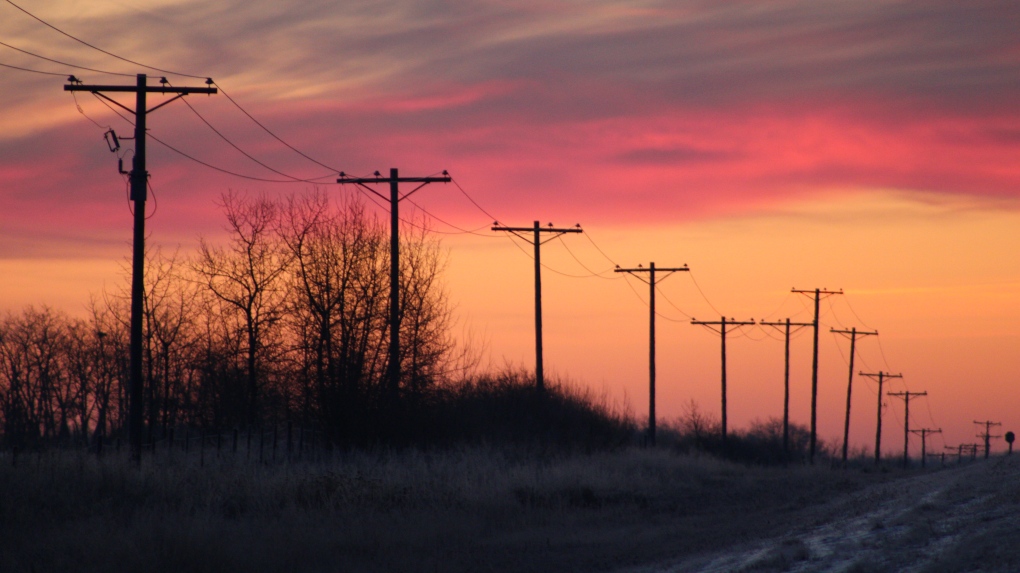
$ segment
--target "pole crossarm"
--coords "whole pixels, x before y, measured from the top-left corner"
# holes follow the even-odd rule
[[[724,328],[726,333],[731,331],[725,328],[731,326],[736,328],[744,326],[748,326],[758,324],[752,319],[745,321],[738,321],[732,318],[728,319],[728,320],[724,318],[719,321],[701,321],[694,319],[690,320],[692,325],[700,325],[709,327],[709,329],[719,334],[724,334]]]
[[[791,322],[789,318],[782,321],[766,321],[765,319],[761,319],[756,323],[763,326],[771,326],[781,331],[784,329],[780,328],[788,325],[791,327],[796,327],[796,329],[791,331],[791,333],[804,327],[809,327],[815,324],[812,322],[806,322],[802,323],[796,322]]]
[[[343,184],[356,184],[390,203],[390,286],[389,349],[387,365],[387,373],[389,396],[392,401],[399,397],[401,375],[400,332],[399,253],[399,203],[426,185],[436,182],[448,183],[452,180],[447,171],[442,171],[442,176],[412,177],[400,177],[397,168],[391,168],[389,177],[384,177],[376,170],[374,177],[362,178],[348,177],[345,172],[340,172],[336,183]],[[368,185],[388,183],[391,191],[388,198]],[[401,183],[418,183],[417,187],[401,196],[399,191]]]
[[[814,305],[813,332],[812,384],[809,460],[813,466],[817,442],[817,398],[819,354],[819,331],[820,299],[833,295],[843,295],[843,290],[831,291],[824,288],[818,288],[810,290],[792,288],[790,292],[808,295],[813,294]]]
[[[839,334],[846,335],[852,338],[853,337],[858,336],[879,335],[878,331],[868,331],[856,330],[856,327],[849,330],[841,329],[837,329],[831,328],[830,332],[834,334]]]
[[[626,268],[616,267],[613,272],[622,273],[628,273],[633,275],[647,284],[650,282],[642,277],[637,273],[646,273],[650,272],[657,273],[667,273],[662,277],[658,277],[658,281],[676,272],[689,272],[690,270],[686,264],[682,267],[667,268],[663,267],[646,268],[639,265],[637,268]]]
[[[657,272],[665,273],[665,277],[677,272],[685,272],[690,270],[686,264],[681,267],[656,267],[654,261],[646,268],[640,265],[635,268],[622,268],[617,265],[613,272],[630,274],[649,284],[649,401],[648,434],[649,445],[654,446],[655,442],[656,416],[655,412],[656,356],[656,328],[655,324],[656,310],[656,290]],[[643,273],[648,273],[647,281],[639,275]]]
[[[557,237],[570,233],[583,233],[580,224],[572,228],[556,228],[550,223],[544,228],[537,219],[531,227],[520,227],[500,226],[497,221],[490,230],[498,232],[508,232],[527,242],[533,246],[535,297],[535,325],[536,365],[535,370],[536,388],[540,393],[545,391],[544,375],[543,325],[542,316],[541,257],[541,245]],[[544,241],[541,238],[542,233],[548,233],[553,235]],[[532,233],[534,238],[530,239],[520,233]]]

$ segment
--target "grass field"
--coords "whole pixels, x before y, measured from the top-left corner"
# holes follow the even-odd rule
[[[82,453],[63,452],[23,455],[13,465],[9,457],[0,461],[0,572],[117,571],[324,571],[608,571],[719,549],[797,526],[801,510],[870,485],[895,478],[900,472],[840,471],[825,466],[754,467],[660,449],[625,448],[597,453],[540,454],[525,448],[472,446],[432,451],[346,452],[315,463],[263,465],[234,457],[199,459],[155,455],[145,459],[139,469],[117,455],[97,459]]]

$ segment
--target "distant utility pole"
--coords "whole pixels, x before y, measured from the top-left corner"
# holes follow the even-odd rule
[[[721,393],[722,397],[721,402],[721,434],[724,444],[727,440],[727,375],[726,344],[727,334],[729,331],[728,327],[737,328],[755,324],[754,320],[746,321],[737,321],[731,318],[728,321],[724,315],[720,321],[700,321],[692,319],[690,324],[705,326],[721,335]]]
[[[950,446],[944,446],[944,449],[950,451],[949,456],[956,456],[958,465],[962,460],[964,446],[962,444],[954,448],[954,447]],[[955,454],[952,450],[956,450]]]
[[[974,424],[985,425],[985,432],[977,434],[977,437],[984,439],[984,458],[988,460],[990,453],[990,439],[995,438],[1001,438],[1001,435],[990,435],[990,428],[993,426],[1002,426],[1001,422],[983,421],[985,422],[974,421]]]
[[[390,329],[389,354],[387,369],[387,376],[389,395],[392,400],[398,397],[401,374],[400,355],[400,340],[399,331],[400,327],[399,268],[399,203],[429,183],[452,181],[445,169],[440,177],[399,177],[397,168],[390,168],[390,177],[382,177],[377,170],[374,177],[364,178],[350,178],[342,171],[336,181],[340,184],[356,184],[384,200],[390,203],[391,238],[390,243],[390,311],[389,323]],[[390,188],[389,198],[367,185],[388,183]],[[399,191],[399,183],[418,183],[416,187],[401,197]]]
[[[545,388],[544,379],[542,305],[541,272],[541,245],[565,233],[583,233],[579,224],[574,228],[554,228],[551,223],[545,228],[540,227],[540,223],[536,220],[533,227],[512,227],[496,226],[492,227],[492,231],[506,231],[532,243],[534,248],[534,257],[535,318],[536,370],[536,389],[540,392],[544,392]],[[541,241],[540,233],[554,233],[547,240]],[[533,232],[533,237],[530,241],[524,236],[518,233]]]
[[[909,436],[910,432],[909,427],[909,402],[912,397],[927,396],[927,391],[917,392],[903,391],[905,392],[889,393],[886,395],[902,398],[905,403],[904,441],[904,459],[903,457],[904,468],[909,466],[908,448],[909,446]]]
[[[858,336],[878,335],[878,331],[858,331],[855,326],[848,331],[844,330],[830,329],[830,332],[850,337],[849,375],[848,380],[846,409],[844,431],[844,439],[842,453],[842,461],[845,467],[847,462],[848,454],[848,446],[850,419],[852,383],[854,375],[855,346]]]
[[[886,372],[870,373],[864,373],[862,370],[859,375],[877,379],[878,383],[877,425],[876,430],[875,463],[877,466],[880,462],[880,457],[882,421],[883,383],[885,379],[894,378],[902,378],[902,374],[891,374]]]
[[[926,467],[925,466],[925,462],[927,454],[926,451],[926,439],[927,435],[934,433],[942,433],[942,429],[934,429],[923,428],[919,429],[911,430],[911,432],[920,435],[922,439],[922,454],[921,452],[922,468]]]
[[[656,271],[666,274],[661,278],[663,279],[676,272],[690,271],[686,264],[682,267],[670,268],[656,268],[655,263],[651,262],[648,268],[641,267],[625,269],[617,267],[613,272],[625,272],[633,275],[644,281],[638,274],[648,272],[648,280],[650,297],[649,302],[650,316],[649,331],[649,409],[648,432],[649,445],[655,446],[655,430],[656,426],[655,413],[656,350],[655,321],[656,313],[655,309],[656,291]]]
[[[842,295],[844,291],[829,291],[825,289],[801,290],[793,288],[790,292],[808,295],[813,294],[814,298],[813,341],[812,383],[810,437],[810,447],[809,460],[813,465],[816,448],[817,436],[817,426],[816,422],[817,406],[818,364],[819,336],[819,315],[821,298],[833,295]]]
[[[130,331],[129,384],[129,413],[128,428],[133,460],[138,463],[141,459],[143,424],[143,366],[142,362],[143,340],[143,308],[145,237],[145,204],[147,197],[148,172],[146,166],[147,114],[189,94],[216,94],[218,90],[212,87],[169,87],[165,78],[161,78],[159,87],[147,85],[147,75],[137,73],[135,85],[85,85],[72,75],[68,79],[69,84],[64,86],[64,91],[88,91],[125,110],[134,116],[134,135],[135,145],[132,168],[128,174],[130,181],[130,198],[134,203],[134,215]],[[135,106],[133,110],[103,93],[135,93]],[[147,107],[147,93],[172,94],[176,96],[151,108]],[[207,79],[206,86],[212,86],[212,79]]]
[[[814,323],[792,323],[790,318],[786,318],[785,321],[773,322],[768,322],[762,319],[759,324],[777,328],[784,325],[785,341],[784,382],[784,406],[783,429],[783,446],[784,454],[789,454],[789,403],[790,393],[789,384],[790,362],[790,346],[791,326],[796,326],[798,330],[802,327],[813,326]]]

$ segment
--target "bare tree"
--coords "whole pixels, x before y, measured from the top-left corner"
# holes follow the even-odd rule
[[[200,242],[198,257],[193,268],[210,292],[221,302],[220,311],[233,317],[243,329],[247,403],[246,422],[253,425],[259,418],[260,391],[263,382],[265,361],[259,359],[273,347],[271,341],[283,310],[284,294],[282,280],[288,264],[288,257],[273,233],[278,215],[278,205],[264,196],[249,197],[229,192],[222,196],[222,206],[226,215],[228,236],[225,247],[214,246],[203,238]]]
[[[363,204],[353,199],[342,200],[335,210],[322,190],[314,191],[288,199],[278,232],[293,261],[289,282],[288,313],[294,345],[305,383],[301,389],[303,414],[307,417],[313,409],[332,424],[349,416],[366,389],[377,384],[383,366],[379,364],[379,349],[386,333],[385,294],[387,285],[383,258],[385,234],[379,221],[366,215]]]

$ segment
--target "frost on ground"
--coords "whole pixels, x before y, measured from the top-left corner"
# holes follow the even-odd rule
[[[881,572],[885,571],[931,573],[974,571],[995,572],[1020,572],[1020,476],[1020,455],[966,464],[876,485],[804,511],[801,526],[766,539],[707,554],[688,556],[681,560],[628,570],[629,573],[745,572]]]

